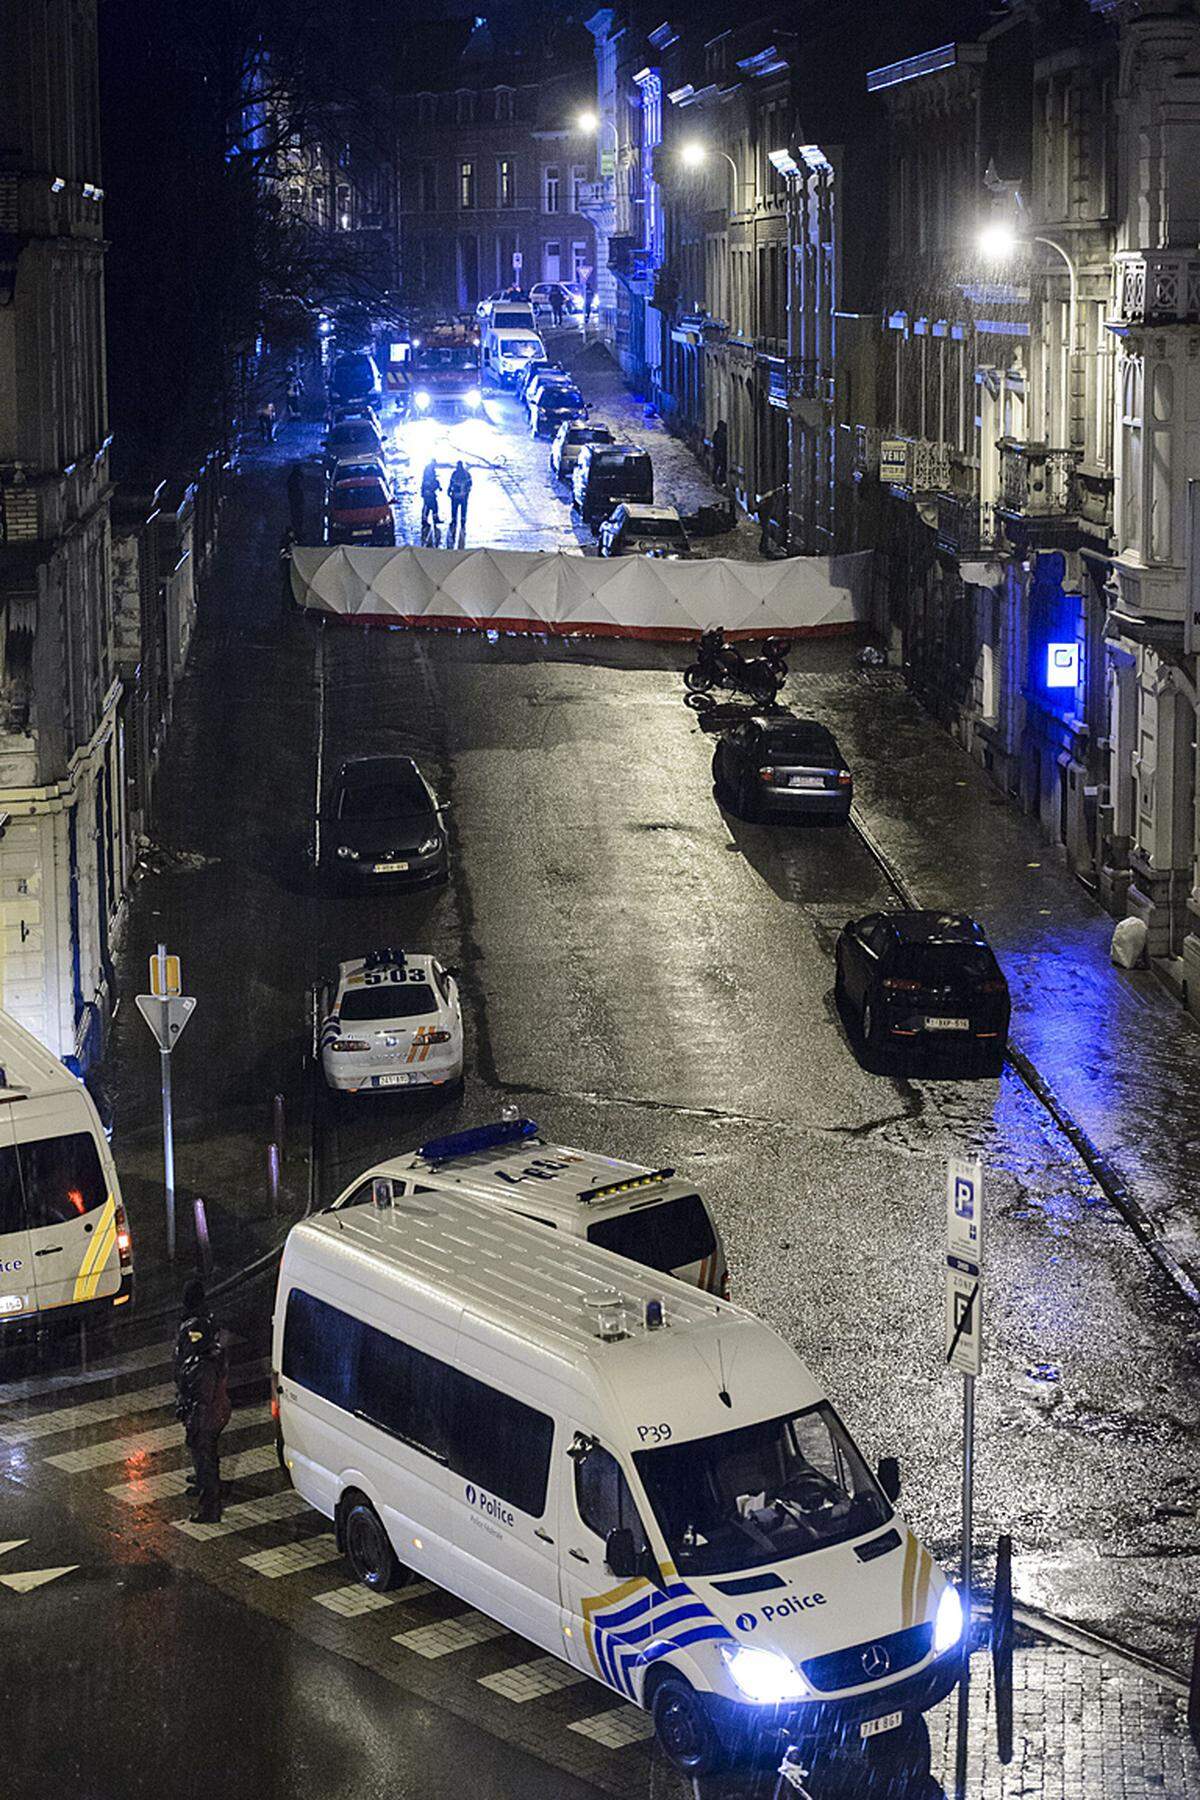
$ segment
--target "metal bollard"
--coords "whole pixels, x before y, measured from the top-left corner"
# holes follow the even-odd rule
[[[1194,1642],[1188,1706],[1188,1723],[1194,1739],[1200,1747],[1200,1628],[1197,1628]]]
[[[212,1256],[207,1219],[206,1204],[203,1198],[197,1195],[193,1202],[195,1233],[202,1275],[207,1279],[212,1272]]]
[[[280,1161],[284,1160],[285,1155],[284,1106],[284,1098],[282,1094],[276,1093],[273,1099],[273,1142],[278,1146]]]
[[[269,1204],[272,1215],[276,1213],[278,1206],[280,1179],[280,1153],[277,1143],[270,1143],[267,1148],[267,1177]]]
[[[998,1761],[1004,1765],[1011,1763],[1013,1756],[1013,1605],[1012,1582],[1012,1538],[1005,1533],[998,1538],[991,1627],[991,1650],[993,1666]]]

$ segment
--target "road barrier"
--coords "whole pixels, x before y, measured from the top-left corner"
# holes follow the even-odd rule
[[[292,596],[303,610],[347,621],[428,628],[689,641],[713,625],[724,626],[728,638],[795,637],[851,632],[866,618],[871,551],[840,557],[790,557],[750,564],[725,558],[675,560],[642,556],[598,558],[560,552],[330,546],[291,549]]]

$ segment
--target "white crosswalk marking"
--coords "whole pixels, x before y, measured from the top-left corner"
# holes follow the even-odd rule
[[[170,1364],[174,1345],[168,1341],[107,1358],[86,1369],[69,1368],[52,1375],[12,1379],[4,1382],[1,1398],[6,1412],[12,1403],[37,1398],[57,1392],[71,1391],[110,1380],[121,1375]]]
[[[56,1454],[43,1459],[48,1463],[68,1473],[77,1474],[170,1447],[181,1447],[184,1442],[183,1428],[178,1422],[124,1437],[106,1440],[97,1444]],[[222,1442],[232,1435],[262,1424],[270,1416],[269,1405],[263,1404],[236,1412],[222,1435]]]
[[[507,1634],[507,1628],[480,1613],[468,1612],[462,1615],[417,1628],[395,1635],[393,1641],[427,1659],[434,1659]]]
[[[524,1703],[562,1689],[585,1682],[589,1679],[583,1672],[552,1656],[545,1656],[523,1664],[478,1678],[478,1684],[517,1704]]]
[[[318,1536],[250,1554],[239,1558],[240,1563],[254,1572],[269,1579],[281,1578],[335,1560],[341,1555],[333,1535],[328,1532]]]
[[[568,1729],[585,1736],[609,1749],[619,1749],[654,1735],[654,1724],[649,1714],[634,1706],[622,1705],[607,1711],[568,1723]]]
[[[214,1523],[198,1523],[187,1519],[173,1521],[175,1529],[202,1542],[239,1532],[249,1526],[273,1522],[308,1509],[308,1503],[293,1489],[287,1488],[273,1495],[244,1502],[225,1507],[221,1521]]]
[[[342,1617],[349,1618],[389,1607],[397,1603],[399,1596],[396,1592],[380,1592],[370,1589],[357,1582],[314,1596],[315,1603]]]
[[[176,1470],[121,1482],[108,1487],[107,1493],[131,1505],[139,1505],[184,1494],[192,1472],[190,1464]],[[275,1444],[271,1442],[249,1450],[221,1458],[221,1479],[226,1483],[269,1471],[279,1466]]]
[[[0,1575],[0,1583],[14,1592],[21,1594],[31,1592],[77,1569],[80,1565],[67,1565],[23,1572]]]
[[[174,1381],[168,1381],[140,1390],[112,1396],[33,1415],[0,1427],[0,1441],[11,1444],[24,1444],[52,1435],[158,1408],[173,1401],[175,1393]]]

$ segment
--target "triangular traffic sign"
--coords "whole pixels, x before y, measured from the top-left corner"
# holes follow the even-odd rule
[[[155,1037],[161,1051],[170,1053],[191,1016],[197,1000],[190,996],[175,996],[163,998],[148,994],[135,995],[135,1002]]]
[[[75,1570],[79,1565],[64,1566],[4,1575],[0,1576],[0,1583],[17,1593],[25,1593],[33,1590]]]

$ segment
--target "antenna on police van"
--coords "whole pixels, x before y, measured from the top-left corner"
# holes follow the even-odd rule
[[[723,1346],[721,1341],[718,1337],[717,1344],[717,1351],[721,1385],[718,1391],[718,1397],[728,1408],[732,1408],[732,1400],[727,1388],[723,1357]]]

